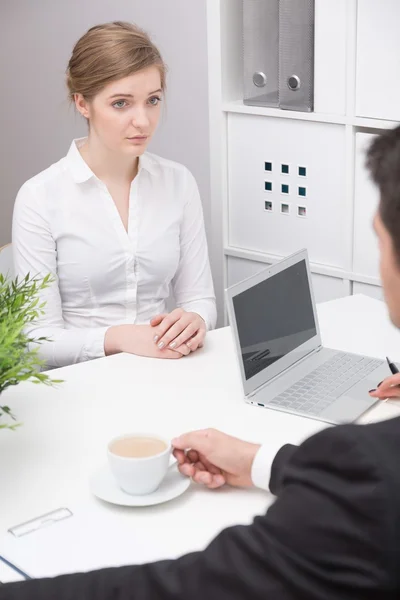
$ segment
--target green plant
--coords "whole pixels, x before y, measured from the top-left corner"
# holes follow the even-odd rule
[[[0,395],[7,388],[18,384],[23,381],[31,380],[35,383],[41,383],[51,385],[62,382],[58,380],[54,380],[40,370],[45,365],[38,355],[39,349],[37,344],[48,339],[41,337],[36,339],[29,336],[26,332],[27,325],[38,318],[43,312],[45,302],[40,303],[39,294],[51,284],[52,278],[48,275],[42,279],[30,278],[29,274],[23,279],[8,280],[0,273]],[[5,415],[15,421],[15,417],[8,406],[0,406],[0,418]],[[19,425],[15,423],[0,423],[0,429],[14,429]],[[33,348],[31,343],[35,343]]]

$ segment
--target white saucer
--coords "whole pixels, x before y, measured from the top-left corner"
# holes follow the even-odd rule
[[[110,503],[123,506],[150,506],[166,502],[179,496],[185,492],[190,485],[190,479],[181,475],[176,468],[170,468],[160,486],[156,491],[150,494],[139,496],[129,495],[120,488],[116,482],[107,464],[91,476],[90,481],[90,487],[91,491],[97,498]]]

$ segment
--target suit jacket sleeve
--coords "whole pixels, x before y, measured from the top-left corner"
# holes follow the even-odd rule
[[[272,477],[277,500],[265,516],[257,517],[251,526],[238,526],[223,531],[204,552],[190,554],[175,561],[167,561],[141,566],[110,569],[89,573],[21,583],[0,587],[0,600],[231,600],[359,600],[392,598],[389,560],[390,535],[386,504],[387,492],[374,457],[369,455],[358,437],[354,425],[328,429],[308,440],[298,449],[287,447],[279,453]]]

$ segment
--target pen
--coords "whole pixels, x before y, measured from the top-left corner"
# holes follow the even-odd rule
[[[386,359],[386,360],[388,364],[390,370],[393,375],[399,373],[399,371],[395,364],[392,362],[390,360],[387,356]]]

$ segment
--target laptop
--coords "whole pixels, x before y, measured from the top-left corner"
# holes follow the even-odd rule
[[[246,403],[286,412],[336,424],[355,421],[378,401],[370,397],[368,391],[373,388],[388,375],[386,362],[370,357],[337,351],[322,346],[313,292],[307,251],[303,250],[226,290],[228,312],[238,357]]]

